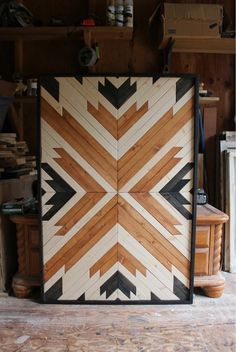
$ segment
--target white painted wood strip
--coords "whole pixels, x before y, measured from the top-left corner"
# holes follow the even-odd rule
[[[138,275],[136,277],[131,274],[120,262],[119,264],[119,270],[136,288],[136,299],[141,300],[149,300],[150,302],[150,291],[145,285],[143,281],[145,281],[145,277],[144,277],[140,274],[139,278]]]
[[[190,283],[188,279],[173,265],[172,266],[172,271],[173,275],[179,279],[187,288],[190,288]]]
[[[153,273],[148,272],[147,274],[146,283],[147,287],[158,297],[162,300],[179,300],[179,299],[172,291],[168,290],[166,286],[158,287],[159,282],[157,278],[156,277],[151,274]]]
[[[86,82],[84,78],[83,80],[84,84],[82,85],[74,78],[67,78],[68,82],[75,88],[78,93],[79,94],[89,102],[92,102],[95,107],[98,108],[98,103],[97,94],[95,89],[92,89],[86,88]]]
[[[113,274],[117,272],[118,268],[118,263],[116,263],[101,277],[100,277],[95,281],[91,284],[87,285],[90,286],[84,291],[88,300],[90,297],[94,297],[94,293],[97,292],[99,292],[99,297],[100,295],[100,288]],[[96,273],[94,276],[96,277]],[[94,277],[90,278],[93,279],[93,278]]]
[[[174,106],[173,109],[173,113],[176,114],[190,99],[194,96],[195,92],[195,88],[193,86]]]
[[[47,91],[47,90],[44,89],[42,85],[41,88],[41,97],[45,99],[51,107],[52,106],[62,117],[62,108],[60,104],[60,102],[59,102],[50,95]]]
[[[65,266],[62,266],[53,276],[53,277],[48,280],[48,281],[44,283],[44,292],[48,291],[60,278],[62,278],[65,272]]]

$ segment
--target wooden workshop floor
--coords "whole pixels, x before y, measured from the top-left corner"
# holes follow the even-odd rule
[[[36,351],[45,352],[49,351],[58,352],[117,352],[173,352],[196,352],[200,351],[211,352],[236,352],[236,307],[235,300],[236,286],[235,275],[226,274],[227,285],[223,297],[213,300],[196,293],[193,306],[87,306],[43,305],[27,300],[21,300],[14,298],[0,298],[0,352],[27,352]]]

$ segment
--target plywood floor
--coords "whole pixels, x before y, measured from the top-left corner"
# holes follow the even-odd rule
[[[196,352],[200,351],[211,352],[236,352],[236,346],[236,276],[231,274],[226,274],[227,284],[224,296],[219,299],[212,299],[196,294],[193,306],[83,306],[41,305],[29,300],[20,300],[13,298],[0,298],[0,352],[27,352],[36,351],[45,352],[49,351],[62,352],[122,352],[173,352]]]

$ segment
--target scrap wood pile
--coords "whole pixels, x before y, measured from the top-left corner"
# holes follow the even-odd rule
[[[37,175],[36,166],[36,160],[35,156],[29,155],[29,150],[26,141],[17,141],[15,133],[0,133],[0,179],[19,178],[23,177],[26,175]]]

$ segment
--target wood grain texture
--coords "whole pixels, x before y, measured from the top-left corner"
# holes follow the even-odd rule
[[[175,349],[178,342],[178,352],[184,352],[188,350],[233,352],[236,346],[235,339],[236,314],[235,299],[235,274],[224,273],[227,284],[225,289],[225,293],[220,299],[210,299],[202,294],[201,290],[196,290],[193,305],[165,305],[157,307],[153,305],[143,306],[138,304],[134,307],[124,306],[110,306],[86,305],[82,306],[68,305],[41,305],[31,299],[21,300],[12,297],[2,298],[0,306],[0,331],[1,347],[3,351],[9,352],[19,349],[18,341],[23,341],[20,346],[23,351],[38,350],[42,349],[50,351],[60,352],[68,349],[72,351],[87,350],[96,350],[97,352],[122,350],[128,352],[135,352],[139,349],[152,352],[161,352]]]
[[[151,301],[158,302],[163,300],[190,301],[191,230],[192,216],[192,182],[194,162],[193,147],[193,104],[194,89],[190,81],[178,78],[128,77],[97,77],[63,77],[47,78],[42,81],[42,161],[44,272],[44,297],[47,302],[55,300],[68,301]]]

